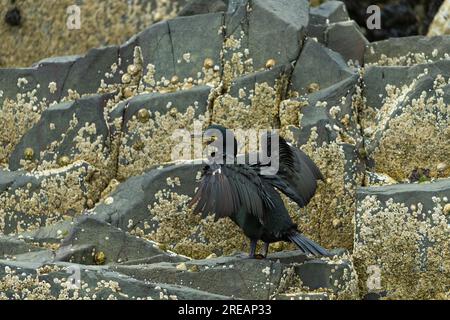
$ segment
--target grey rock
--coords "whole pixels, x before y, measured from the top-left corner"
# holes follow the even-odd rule
[[[2,170],[0,168],[0,193],[5,191],[13,184],[15,180],[20,174],[21,173]]]
[[[62,95],[62,86],[70,70],[76,59],[74,56],[66,59],[52,60],[48,59],[40,62],[34,66],[29,68],[6,68],[4,69],[0,68],[0,90],[3,91],[3,95],[0,95],[0,111],[6,98],[15,100],[18,93],[25,94],[34,90],[36,90],[35,97],[40,101],[45,100],[49,103],[60,100]],[[48,87],[51,82],[55,82],[57,85],[56,90],[53,94]],[[26,79],[27,83],[22,83],[19,89],[18,80],[22,78]]]
[[[345,21],[350,19],[346,8],[344,3],[340,1],[327,1],[318,6],[319,7],[314,7],[310,9],[310,24],[317,25],[321,25],[339,22]]]
[[[305,293],[301,292],[302,293],[287,293],[276,295],[273,300],[330,300],[329,295],[326,293],[317,293],[313,292],[309,293]]]
[[[444,59],[446,52],[448,55],[450,44],[450,36],[444,36],[428,37],[422,36],[414,36],[410,37],[395,38],[368,44],[365,53],[365,64],[377,64],[382,59],[382,55],[392,59],[405,57],[407,58],[411,58],[412,63],[417,64],[435,62]],[[414,56],[418,54],[423,56],[417,60]],[[398,65],[405,65],[407,59],[403,62],[398,62]]]
[[[13,182],[9,182],[9,187],[0,193],[0,198],[3,204],[2,210],[0,218],[3,223],[2,233],[6,235],[31,230],[35,230],[43,226],[55,224],[59,221],[66,220],[79,214],[85,206],[89,193],[89,185],[87,177],[94,171],[91,166],[84,162],[78,162],[60,170],[41,172],[38,174],[31,174],[23,172],[18,173]],[[69,199],[66,194],[72,194]],[[24,207],[23,203],[30,203]]]
[[[106,84],[120,83],[120,74],[114,74],[112,78],[108,78],[104,75],[107,73],[111,73],[111,67],[119,62],[119,47],[115,46],[111,46],[98,49],[92,49],[84,56],[75,60],[68,73],[66,78],[62,84],[57,83],[57,85],[62,87],[62,96],[66,96],[69,89],[73,90],[80,94],[93,94],[97,92],[101,85],[102,78]],[[89,82],[85,80],[89,78]]]
[[[107,158],[110,152],[109,147],[110,143],[109,130],[104,115],[106,103],[111,96],[109,95],[94,95],[74,101],[66,102],[54,105],[43,112],[40,119],[22,138],[12,153],[9,160],[9,168],[12,170],[17,170],[21,168],[20,160],[24,158],[24,151],[28,148],[32,148],[34,152],[34,156],[33,161],[39,166],[43,161],[52,162],[57,162],[59,157],[66,156],[72,161],[82,152],[77,147],[75,139],[79,135],[79,131],[86,126],[95,126],[95,131],[91,132],[88,130],[79,136],[92,143],[98,141],[103,146],[101,150],[96,150],[92,152],[103,153],[103,158]],[[77,119],[77,123],[73,124],[73,119]],[[98,163],[91,163],[95,165]]]
[[[223,13],[212,13],[202,15],[179,17],[172,20],[160,22],[150,27],[133,38],[121,47],[121,57],[130,57],[135,46],[141,46],[144,70],[144,76],[148,71],[147,66],[150,64],[154,65],[155,71],[154,77],[157,82],[162,78],[169,79],[176,74],[181,80],[191,77],[196,80],[199,72],[202,72],[203,65],[206,58],[211,58],[220,68],[221,64],[220,54],[223,43],[223,34],[220,32],[223,21]],[[143,85],[147,87],[152,87],[152,85],[144,82]],[[182,56],[189,54],[188,61]]]
[[[327,88],[337,83],[355,75],[355,72],[350,69],[342,57],[337,53],[324,47],[320,44],[312,39],[308,39],[296,64],[291,80],[292,81],[291,90],[295,90],[304,95],[308,90],[308,86],[312,83],[318,84],[322,90]]]
[[[439,74],[445,77],[450,77],[450,64],[446,61],[438,61],[434,63],[411,66],[371,66],[367,68],[363,78],[365,89],[363,93],[367,102],[367,106],[379,110],[383,104],[386,93],[386,88],[387,84],[400,88],[405,85],[409,85],[422,74],[427,70],[429,76],[434,77]]]
[[[194,15],[211,13],[218,12],[226,12],[228,7],[227,4],[228,1],[218,0],[193,0],[188,3],[178,14],[178,16],[189,16]]]
[[[413,245],[406,248],[404,252],[393,252],[394,257],[400,257],[404,254],[416,257],[415,268],[425,271],[428,267],[428,259],[433,249],[440,250],[447,244],[444,239],[449,230],[445,228],[445,222],[442,218],[446,219],[447,225],[450,224],[450,216],[445,214],[444,209],[450,195],[450,179],[441,179],[430,183],[398,184],[393,185],[364,187],[357,190],[357,211],[355,217],[355,247],[360,253],[368,251],[375,261],[380,261],[380,266],[384,268],[385,260],[385,246],[374,245],[374,241],[398,241],[404,245],[405,242]],[[377,215],[387,213],[395,219],[386,230],[377,230],[375,226]],[[366,231],[375,229],[373,236]],[[442,272],[434,267],[432,272]],[[421,223],[419,228],[415,223]],[[445,251],[442,256],[445,260]],[[366,209],[369,204],[371,209]]]
[[[45,264],[52,263],[54,260],[55,255],[54,252],[48,249],[44,249],[44,250],[33,251],[26,253],[19,254],[15,256],[15,260],[18,261],[22,261],[27,262],[31,261],[34,263]]]
[[[328,143],[336,140],[338,133],[333,127],[337,126],[341,130],[350,131],[355,136],[358,134],[356,130],[356,120],[353,114],[352,107],[352,96],[355,92],[358,79],[358,76],[354,75],[323,90],[318,91],[307,96],[307,105],[301,108],[302,119],[300,125],[300,130],[294,128],[294,137],[298,140],[299,146],[307,143],[311,133],[311,128],[317,128],[318,136],[318,146],[324,142]],[[339,106],[340,110],[335,119],[330,116],[330,109],[334,106]],[[345,128],[340,119],[346,115],[349,117],[349,128]],[[327,102],[327,106],[317,106],[317,102]],[[340,100],[345,96],[345,104]]]
[[[69,244],[59,248],[55,253],[54,261],[68,262],[81,264],[92,265],[96,264],[94,256],[96,252],[96,247],[92,244],[77,244],[73,245]]]
[[[33,251],[39,250],[39,248],[33,245],[27,243],[23,240],[19,239],[15,237],[0,235],[0,257],[2,258],[6,256],[14,256],[20,254],[27,253]]]
[[[323,288],[339,294],[344,287],[345,281],[344,270],[349,275],[354,271],[351,263],[346,261],[328,262],[321,260],[313,260],[296,251],[282,252],[269,255],[268,259],[261,260],[244,258],[240,255],[200,260],[193,260],[178,264],[162,263],[134,266],[114,266],[113,269],[137,279],[146,281],[167,283],[181,285],[226,296],[242,299],[278,299],[283,292],[281,280],[289,269],[294,270],[294,274],[298,276],[304,284],[310,285],[312,289]],[[336,272],[331,272],[332,268]]]
[[[450,77],[450,63],[443,61],[410,67],[382,67],[374,66],[369,68],[364,78],[364,82],[367,88],[364,93],[367,102],[367,106],[379,111],[385,102],[386,94],[380,94],[380,92],[385,93],[387,84],[400,89],[406,85],[410,87],[403,93],[404,97],[397,99],[396,104],[390,107],[389,114],[385,115],[379,114],[376,119],[370,119],[377,122],[381,116],[384,116],[383,125],[378,127],[374,135],[365,140],[366,147],[369,154],[373,153],[379,145],[386,130],[390,128],[391,120],[407,112],[408,106],[413,104],[415,100],[419,99],[423,92],[427,92],[427,99],[436,98],[441,98],[434,89],[436,76],[440,75],[446,78]],[[444,103],[450,103],[450,88],[443,87],[444,94],[442,97]]]
[[[384,204],[388,200],[392,198],[395,202],[403,204],[407,207],[421,203],[423,206],[423,212],[427,212],[432,209],[435,205],[432,200],[432,196],[441,198],[450,196],[450,179],[444,179],[429,183],[396,184],[385,186],[362,187],[358,189],[357,194],[358,201],[361,201],[368,196],[376,196],[376,198]]]
[[[30,291],[16,291],[13,286],[6,286],[1,296],[11,299],[24,299],[28,298],[41,299],[89,299],[104,300],[108,299],[129,300],[143,299],[162,300],[171,300],[175,299],[184,300],[206,300],[210,299],[217,300],[229,299],[231,298],[182,286],[146,282],[137,280],[125,275],[112,271],[108,267],[98,266],[86,266],[75,264],[62,263],[54,264],[47,264],[49,271],[45,272],[40,271],[39,283],[30,280],[36,279],[37,271],[43,264],[28,262],[19,262],[0,260],[0,281],[9,275],[17,276],[15,284],[20,283]],[[73,287],[67,291],[62,284],[70,283]],[[78,276],[81,284],[77,290],[76,286]],[[29,296],[33,289],[39,289],[34,294]]]
[[[53,224],[41,227],[35,230],[27,231],[23,232],[20,234],[26,242],[30,243],[49,244],[60,244],[65,232],[66,234],[72,227],[74,222],[69,220],[65,220],[63,221],[59,221]]]
[[[299,276],[302,281],[302,284],[312,290],[323,289],[328,289],[336,293],[340,291],[346,284],[344,273],[351,274],[353,268],[350,262],[343,262],[339,264],[334,264],[319,260],[311,260],[295,267],[295,273]]]
[[[158,120],[158,116],[168,118],[167,122],[171,119],[176,119],[173,110],[180,114],[187,115],[189,108],[194,108],[192,118],[188,120],[186,124],[181,127],[178,123],[179,129],[189,129],[188,125],[193,126],[193,121],[203,116],[208,109],[208,99],[211,88],[207,86],[196,86],[191,89],[169,93],[155,93],[139,95],[130,100],[120,104],[111,114],[111,119],[121,119],[121,143],[118,161],[118,177],[124,178],[141,173],[146,170],[150,169],[154,164],[168,162],[172,160],[171,153],[178,141],[171,137],[177,127],[168,127],[164,124],[164,120]],[[139,120],[139,110],[147,110],[149,113],[149,118],[143,121]],[[159,143],[159,147],[156,152],[152,144]],[[160,139],[166,139],[163,144]],[[140,148],[135,147],[139,144]]]
[[[257,70],[265,66],[267,60],[274,59],[280,64],[284,65],[296,60],[300,51],[308,22],[309,17],[308,12],[308,2],[303,0],[285,0],[281,1],[269,0],[258,0],[251,1],[248,7],[247,2],[225,16],[226,36],[228,38],[232,36],[236,39],[241,39],[241,49],[249,48],[249,58],[253,59],[253,64]],[[225,55],[226,61],[230,58]],[[240,36],[243,31],[244,37]]]
[[[95,249],[90,253],[103,253],[106,259],[105,261],[99,261],[96,263],[107,264],[143,258],[149,258],[162,255],[169,256],[165,252],[157,247],[155,243],[131,235],[106,223],[91,217],[87,216],[79,219],[66,238],[62,241],[62,246],[59,253],[66,252],[76,246],[80,249],[80,246],[91,246]],[[77,256],[71,256],[68,261],[79,263],[85,263],[90,261],[74,260]],[[87,247],[82,250],[87,253]],[[84,260],[89,259],[89,257],[85,256]],[[69,256],[65,254],[65,259]]]
[[[203,165],[199,164],[183,164],[171,165],[161,169],[156,168],[138,176],[130,178],[126,181],[118,186],[116,190],[111,195],[112,203],[108,204],[102,203],[95,208],[95,218],[107,222],[116,227],[127,230],[130,219],[134,222],[134,227],[139,227],[143,230],[145,221],[150,222],[152,217],[149,215],[148,206],[155,202],[155,195],[158,191],[169,188],[165,179],[179,177],[181,182],[180,187],[175,187],[173,191],[180,194],[193,195],[194,189],[192,184],[196,179],[197,172],[200,171]]]
[[[134,278],[141,280],[188,286],[198,290],[206,291],[221,295],[230,296],[235,298],[254,299],[268,299],[276,290],[281,277],[283,268],[281,264],[271,262],[267,260],[252,260],[233,257],[222,257],[217,259],[199,260],[185,263],[187,270],[178,269],[176,264],[161,263],[144,266],[115,266],[113,269],[121,273],[127,274]],[[195,265],[199,271],[188,271]],[[267,269],[267,273],[262,271]]]
[[[228,89],[227,93],[232,97],[237,98],[241,101],[245,103],[245,105],[251,105],[251,93],[255,91],[257,84],[267,83],[270,87],[275,88],[277,82],[281,82],[283,78],[289,78],[292,72],[292,68],[290,64],[287,65],[277,65],[269,70],[260,71],[241,76],[233,80]],[[244,98],[240,96],[240,90],[244,90],[246,94]],[[284,99],[285,92],[281,92],[280,100]],[[215,106],[216,108],[219,106]]]
[[[364,65],[364,59],[365,47],[369,43],[359,28],[355,21],[346,21],[344,22],[339,22],[331,24],[326,31],[326,46],[342,55],[345,61],[351,60],[360,65]]]

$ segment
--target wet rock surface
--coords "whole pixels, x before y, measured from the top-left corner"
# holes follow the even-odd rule
[[[310,9],[306,0],[219,1],[191,1],[177,17],[150,25],[124,43],[91,50],[84,55],[47,58],[26,69],[0,69],[0,291],[0,298],[72,299],[354,299],[378,295],[389,298],[448,299],[448,278],[450,256],[448,250],[450,152],[449,145],[450,61],[447,52],[449,36],[401,38],[369,43],[341,1],[330,1]],[[247,260],[248,240],[230,220],[201,219],[188,208],[202,168],[202,161],[173,159],[173,151],[178,142],[172,136],[176,129],[201,130],[217,122],[233,129],[279,129],[282,135],[313,158],[325,177],[312,201],[303,210],[286,199],[286,206],[302,232],[334,253],[334,257],[317,259],[303,255],[286,243],[272,243],[267,260]],[[404,267],[395,268],[399,260]]]

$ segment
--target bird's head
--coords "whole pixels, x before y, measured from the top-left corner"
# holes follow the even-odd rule
[[[213,147],[214,150],[211,152],[210,156],[217,159],[234,158],[236,157],[238,150],[238,144],[236,139],[232,130],[226,128],[220,125],[215,124],[209,126],[205,131],[203,136],[204,140],[209,147]]]

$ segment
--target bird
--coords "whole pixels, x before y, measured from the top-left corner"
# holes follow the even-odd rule
[[[302,151],[289,144],[279,134],[267,133],[261,137],[267,144],[269,161],[264,162],[259,159],[253,163],[244,163],[237,161],[238,143],[233,133],[228,129],[220,125],[212,124],[205,131],[204,137],[210,138],[206,143],[215,150],[208,155],[208,160],[202,170],[199,185],[188,206],[193,209],[194,214],[201,214],[202,219],[211,214],[215,214],[215,221],[222,218],[229,218],[240,227],[244,234],[250,241],[250,249],[249,258],[267,258],[270,243],[282,241],[294,243],[304,254],[318,256],[330,256],[329,251],[299,232],[297,224],[292,221],[279,192],[284,194],[295,202],[301,207],[305,207],[314,195],[317,187],[317,180],[324,180],[323,175],[313,161]],[[273,165],[274,159],[278,161],[278,170],[274,172],[264,172],[269,166]],[[256,254],[258,240],[264,243],[262,254]],[[270,146],[274,138],[278,138],[278,150],[272,150]]]

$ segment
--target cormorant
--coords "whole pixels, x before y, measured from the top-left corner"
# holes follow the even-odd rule
[[[211,125],[204,133],[214,132],[211,136],[216,141],[209,141],[209,145],[215,146],[219,151],[213,152],[208,156],[209,162],[204,166],[199,188],[189,204],[190,208],[195,205],[194,213],[201,213],[203,218],[209,214],[215,214],[215,219],[229,217],[239,226],[250,240],[250,258],[254,258],[258,240],[264,241],[264,250],[262,256],[266,258],[270,243],[281,241],[292,242],[302,251],[308,254],[329,256],[329,252],[325,249],[300,233],[291,219],[277,189],[294,201],[301,207],[306,206],[314,194],[317,187],[317,180],[323,180],[323,176],[312,160],[302,151],[288,144],[282,137],[276,136],[279,140],[278,147],[279,151],[270,149],[273,133],[264,134],[268,147],[268,156],[278,160],[278,171],[273,174],[262,174],[262,170],[272,163],[263,163],[259,160],[252,164],[238,164],[236,160],[238,147],[234,134],[230,130],[218,125]]]

